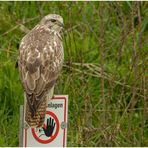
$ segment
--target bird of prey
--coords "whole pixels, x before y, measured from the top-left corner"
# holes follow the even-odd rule
[[[19,67],[20,78],[25,92],[25,120],[30,127],[41,127],[44,122],[46,113],[47,103],[48,99],[49,99],[53,96],[53,92],[54,86],[62,67],[64,58],[63,44],[62,43],[61,33],[63,26],[63,19],[60,15],[54,14],[50,14],[46,16],[29,32],[24,36],[20,44],[19,51],[18,67]]]

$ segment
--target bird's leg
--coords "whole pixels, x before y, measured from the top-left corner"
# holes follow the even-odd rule
[[[49,95],[48,93],[48,97],[50,100],[53,96],[54,92],[54,85],[50,90]]]
[[[48,103],[49,99],[53,98],[54,90],[54,85],[50,90],[47,96],[46,103],[46,107],[48,107]]]

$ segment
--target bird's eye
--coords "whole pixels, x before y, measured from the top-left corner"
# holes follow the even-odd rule
[[[51,19],[51,22],[56,22],[56,20],[55,19]]]

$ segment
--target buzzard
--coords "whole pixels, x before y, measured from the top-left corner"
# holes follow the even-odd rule
[[[64,56],[61,34],[61,33],[63,26],[63,19],[60,15],[54,14],[50,14],[46,16],[29,32],[29,33],[24,36],[20,44],[19,51],[19,56],[18,65],[19,69],[20,77],[25,93],[25,120],[30,127],[41,127],[45,119],[46,110],[47,106],[47,102],[49,98],[52,98],[53,94],[54,86],[59,74],[62,67]]]

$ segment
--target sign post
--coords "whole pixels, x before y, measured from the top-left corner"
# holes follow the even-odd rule
[[[48,101],[48,106],[46,114],[44,123],[42,127],[40,128],[27,128],[29,129],[22,128],[23,132],[19,132],[24,134],[22,134],[22,146],[25,147],[33,147],[31,146],[38,147],[66,147],[67,137],[67,122],[68,104],[68,96],[66,95],[57,95]],[[20,141],[21,143],[21,138]],[[21,147],[21,144],[20,145]]]

